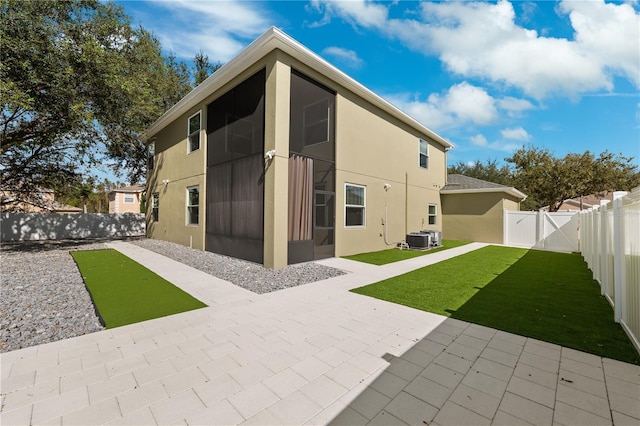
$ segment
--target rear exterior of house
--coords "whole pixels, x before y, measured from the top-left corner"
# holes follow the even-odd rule
[[[131,185],[133,186],[124,187],[115,189],[109,192],[108,196],[109,202],[109,213],[140,213],[140,207],[142,195],[145,190],[145,185]]]
[[[147,226],[148,236],[260,263],[271,268],[280,268],[292,263],[390,248],[404,239],[408,232],[426,229],[441,230],[440,190],[446,183],[446,152],[452,144],[409,117],[278,30],[271,28],[172,108],[148,130],[149,156]]]

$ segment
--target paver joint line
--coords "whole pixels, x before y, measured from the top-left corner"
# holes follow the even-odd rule
[[[384,266],[360,265],[344,259],[325,259],[321,263],[353,272],[343,276],[267,294],[258,295],[134,245],[120,242],[110,245],[159,274],[168,274],[174,284],[204,301],[212,307],[0,355],[2,370],[0,424],[12,424],[77,422],[146,424],[161,422],[189,423],[215,419],[226,424],[303,423],[318,424],[408,422],[478,423],[525,421],[541,424],[567,421],[640,423],[640,372],[640,367],[599,358],[565,348],[354,294],[348,290],[450,258],[486,246],[476,243]]]

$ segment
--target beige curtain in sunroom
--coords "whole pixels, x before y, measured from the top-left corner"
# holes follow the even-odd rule
[[[289,159],[288,201],[288,241],[312,240],[313,178],[313,159],[293,154]]]

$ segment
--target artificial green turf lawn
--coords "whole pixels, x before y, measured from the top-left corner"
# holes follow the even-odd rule
[[[71,253],[77,264],[96,307],[107,329],[205,307],[206,305],[146,268],[115,250],[105,250],[75,251]]]
[[[614,322],[612,308],[600,293],[600,289],[580,255],[494,246],[490,246],[399,276],[353,290],[354,292],[466,321],[549,342],[601,356],[640,365],[640,356],[620,326]]]
[[[441,247],[431,249],[425,251],[403,250],[396,248],[374,252],[364,253],[344,257],[347,259],[363,262],[376,265],[383,265],[394,262],[434,253],[440,251],[468,244],[470,242],[451,240],[443,240]]]

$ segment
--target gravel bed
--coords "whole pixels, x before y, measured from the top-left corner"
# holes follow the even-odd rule
[[[0,352],[5,352],[103,330],[86,287],[69,250],[85,250],[106,248],[103,243],[90,243],[67,241],[60,242],[41,242],[3,243],[0,252]]]
[[[91,250],[108,248],[103,242],[57,241],[53,242],[37,242],[3,243],[0,248],[0,353],[104,330],[96,314],[92,301],[77,267],[69,252],[75,250]],[[265,293],[342,275],[343,271],[310,262],[289,266],[280,270],[271,270],[257,264],[208,252],[191,249],[171,242],[147,239],[133,240],[128,241],[220,278],[257,293]]]
[[[344,271],[311,262],[291,265],[279,270],[268,269],[258,264],[205,251],[193,249],[171,242],[151,239],[142,239],[129,242],[163,255],[199,270],[259,294],[265,293],[309,283],[343,275]]]

